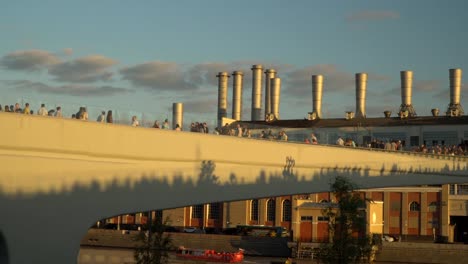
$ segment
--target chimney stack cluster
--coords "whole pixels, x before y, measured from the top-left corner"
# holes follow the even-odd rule
[[[252,94],[251,117],[251,121],[262,121],[272,119],[279,119],[280,92],[281,80],[276,75],[276,70],[272,69],[265,70],[265,113],[264,111],[265,116],[262,115],[262,100],[263,66],[258,64],[251,67],[252,73]],[[233,82],[232,113],[232,119],[237,120],[241,120],[242,114],[242,110],[243,76],[243,72],[239,71],[232,72]],[[226,72],[219,72],[216,76],[218,79],[218,109],[217,113],[218,127],[222,126],[222,118],[227,116],[227,90],[229,74]]]
[[[258,64],[251,67],[252,73],[252,93],[251,116],[251,121],[270,121],[279,119],[280,115],[279,110],[280,100],[281,80],[274,69],[265,69],[265,79],[264,116],[262,116],[262,78],[263,66]],[[401,118],[408,118],[417,116],[412,104],[413,71],[406,70],[400,72],[401,84],[401,103],[398,115]],[[449,69],[450,91],[450,102],[446,114],[448,116],[462,116],[464,112],[460,102],[460,98],[462,82],[462,69]],[[356,107],[355,113],[351,112],[347,112],[346,119],[359,118],[366,118],[366,94],[368,77],[368,73],[355,73]],[[322,100],[324,79],[323,75],[312,75],[312,112],[309,112],[309,120],[319,119],[322,118]],[[239,71],[232,72],[233,80],[233,94],[232,117],[235,120],[241,120],[242,108],[243,72]],[[218,83],[218,126],[222,126],[221,119],[227,115],[227,89],[229,76],[227,72],[219,72],[217,76],[219,78]],[[438,116],[438,109],[431,109],[433,116]],[[388,119],[391,115],[391,111],[385,111],[385,115]]]

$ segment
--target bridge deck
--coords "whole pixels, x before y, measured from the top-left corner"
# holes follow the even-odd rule
[[[422,155],[327,146],[299,144],[203,134],[134,127],[66,119],[5,113],[0,113],[0,168],[0,229],[8,244],[12,263],[69,263],[75,261],[80,241],[89,226],[96,220],[122,213],[179,207],[210,202],[239,200],[282,195],[328,191],[331,179],[338,175],[348,176],[362,188],[467,182],[467,159],[463,157],[434,157]],[[49,238],[40,243],[27,237]]]

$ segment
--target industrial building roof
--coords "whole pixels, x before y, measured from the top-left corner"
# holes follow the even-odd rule
[[[449,116],[423,116],[419,117],[412,117],[404,118],[396,117],[384,118],[386,117],[378,118],[357,118],[347,119],[343,118],[327,119],[317,119],[313,120],[303,119],[264,121],[241,121],[241,123],[256,126],[268,126],[288,128],[307,128],[312,127],[316,128],[339,127],[354,127],[358,126],[365,127],[370,126],[374,127],[405,126],[409,126],[436,125],[434,126],[443,125],[468,125],[468,116],[451,117]]]

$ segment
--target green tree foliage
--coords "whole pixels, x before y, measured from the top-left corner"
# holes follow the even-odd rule
[[[336,203],[332,203],[322,211],[323,215],[329,217],[329,225],[330,243],[323,243],[321,257],[325,263],[363,263],[371,261],[372,247],[372,241],[370,237],[366,235],[366,203],[371,201],[363,198],[356,192],[357,186],[347,178],[339,175],[331,185],[331,190],[335,196],[337,201]]]
[[[163,233],[167,225],[168,219],[163,222],[159,218],[154,221],[148,221],[146,227],[136,235],[135,234],[134,241],[136,242],[134,254],[134,258],[137,264],[164,264],[168,263],[169,257],[168,251],[172,249],[172,239],[169,233]]]

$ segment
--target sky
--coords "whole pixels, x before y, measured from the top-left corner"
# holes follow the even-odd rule
[[[368,73],[366,112],[368,117],[382,117],[385,109],[397,113],[401,103],[400,70],[414,71],[412,104],[418,116],[428,116],[433,107],[445,112],[450,101],[449,86],[449,68],[460,68],[468,71],[468,15],[468,0],[442,1],[438,0],[348,1],[278,0],[238,1],[202,0],[147,1],[89,0],[75,1],[51,0],[3,1],[0,14],[0,105],[29,102],[37,110],[42,102],[49,108],[60,105],[67,114],[78,112],[79,105],[88,107],[91,119],[95,119],[101,110],[113,110],[122,114],[123,119],[134,114],[149,120],[172,117],[172,103],[179,102],[184,104],[184,122],[206,121],[214,125],[217,113],[217,72],[244,71],[243,104],[242,120],[250,120],[252,86],[251,65],[258,64],[277,70],[281,83],[280,119],[303,119],[312,109],[311,75],[322,74],[324,78],[322,109],[323,118],[343,118],[346,111],[356,111],[354,74],[362,72]],[[461,105],[468,107],[468,86],[462,84]],[[232,109],[232,78],[230,78],[228,92],[228,117]]]

